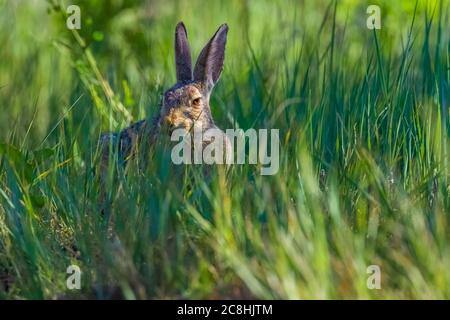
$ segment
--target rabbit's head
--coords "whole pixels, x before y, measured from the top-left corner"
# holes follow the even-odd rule
[[[160,116],[160,125],[170,130],[181,128],[188,130],[195,128],[201,128],[205,130],[214,126],[209,104],[210,95],[214,86],[217,82],[220,76],[223,66],[228,27],[226,24],[221,25],[217,31],[200,53],[194,68],[192,69],[191,55],[188,42],[186,28],[181,21],[176,27],[175,36],[175,55],[177,83],[165,92],[162,100],[162,104]]]

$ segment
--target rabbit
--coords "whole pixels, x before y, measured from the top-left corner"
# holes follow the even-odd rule
[[[116,148],[119,158],[124,165],[137,154],[148,151],[148,147],[155,143],[162,134],[171,133],[175,129],[181,128],[190,133],[192,129],[199,128],[204,132],[213,129],[222,134],[224,145],[224,154],[230,154],[231,150],[230,141],[223,131],[216,127],[211,112],[209,102],[212,91],[220,76],[223,68],[228,29],[227,24],[222,24],[200,53],[193,70],[191,56],[185,25],[180,21],[175,28],[175,44],[176,84],[167,90],[162,97],[160,112],[151,120],[141,120],[131,125],[120,132],[103,134],[100,138],[101,166],[101,175],[103,180],[110,158],[110,151]],[[202,142],[203,146],[211,142],[211,136],[205,134]]]

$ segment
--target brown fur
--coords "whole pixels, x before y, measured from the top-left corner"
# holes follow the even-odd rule
[[[218,80],[223,67],[226,38],[228,27],[224,25],[220,26],[218,30],[201,52],[193,71],[192,69],[191,58],[186,29],[181,21],[176,27],[175,38],[175,60],[177,72],[177,83],[165,92],[162,101],[160,112],[153,121],[143,120],[135,123],[118,133],[107,133],[102,135],[100,139],[100,149],[101,155],[100,174],[104,182],[110,158],[110,150],[117,151],[121,162],[125,163],[136,155],[142,147],[154,144],[162,130],[170,132],[178,128],[183,128],[189,131],[200,126],[204,132],[211,128],[216,128],[210,111],[209,100],[212,90]],[[228,148],[229,144],[224,134],[224,139]]]

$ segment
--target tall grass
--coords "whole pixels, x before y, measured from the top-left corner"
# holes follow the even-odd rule
[[[0,41],[5,44],[0,53],[0,103],[1,109],[0,156],[0,298],[230,298],[336,299],[450,298],[450,198],[449,149],[450,53],[449,4],[445,1],[382,1],[382,30],[366,29],[367,3],[347,1],[240,1],[222,2],[180,1],[122,2],[80,1],[83,28],[77,34],[65,29],[64,2],[0,2]],[[258,165],[234,165],[226,173],[220,166],[205,176],[201,167],[171,165],[169,146],[158,144],[146,169],[132,162],[125,172],[119,172],[108,192],[115,239],[111,241],[108,220],[100,213],[98,202],[99,185],[95,176],[97,139],[101,131],[120,130],[132,119],[146,118],[157,112],[161,93],[174,82],[173,33],[177,20],[185,20],[193,51],[198,53],[219,24],[227,21],[230,28],[224,73],[211,99],[212,113],[221,128],[276,128],[280,130],[280,170],[275,176],[261,176]],[[67,266],[77,264],[82,270],[82,290],[67,290]],[[381,290],[367,288],[367,266],[378,265],[381,270]]]

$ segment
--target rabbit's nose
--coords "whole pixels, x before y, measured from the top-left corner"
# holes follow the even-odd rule
[[[168,113],[165,118],[165,120],[168,125],[172,127],[174,126],[176,121],[176,117],[175,113],[173,109],[171,109]]]
[[[168,115],[164,118],[165,120],[165,122],[169,127],[173,125],[172,117],[169,115]]]

